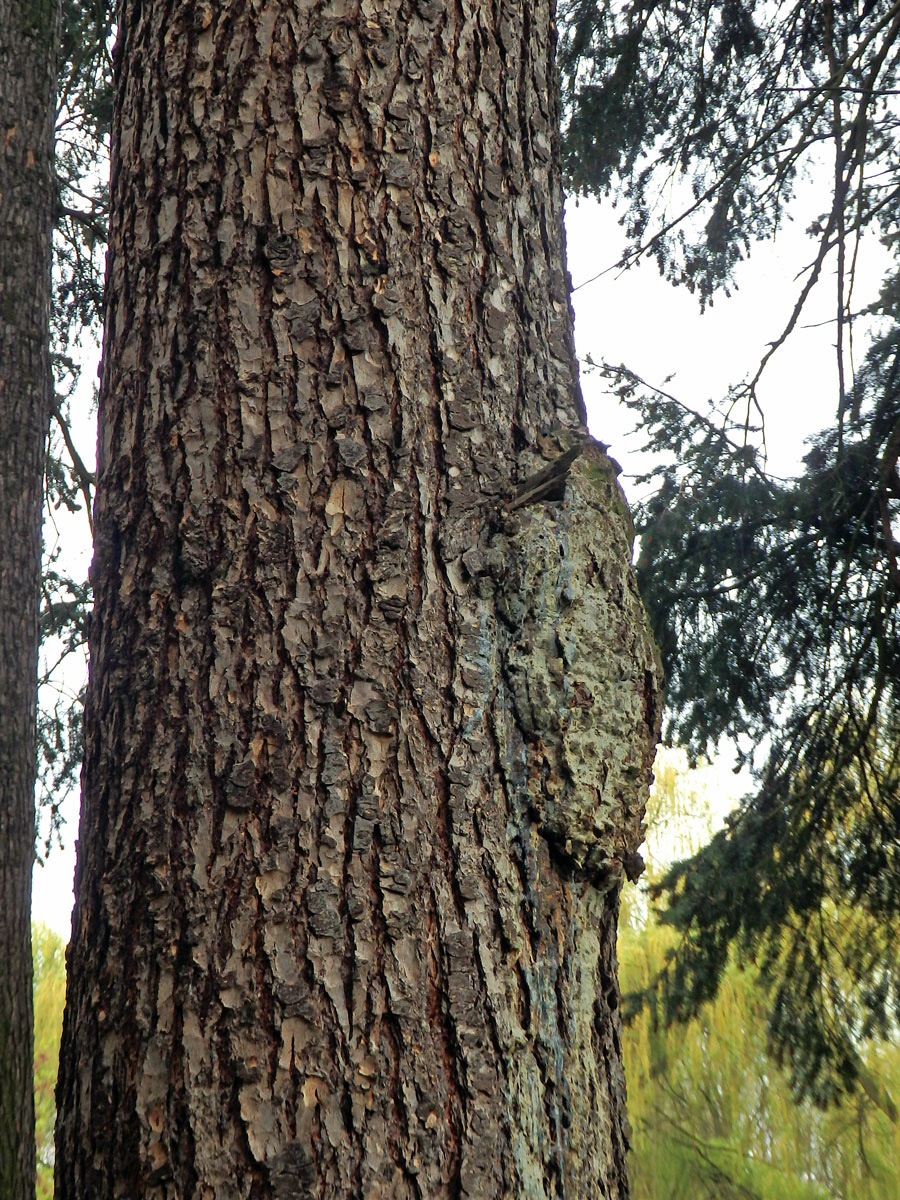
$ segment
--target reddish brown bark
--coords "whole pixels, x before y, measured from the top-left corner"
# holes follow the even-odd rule
[[[627,526],[609,460],[589,445],[572,466],[565,501],[508,508],[516,487],[577,437],[583,418],[574,357],[561,219],[552,8],[547,4],[184,2],[125,3],[118,55],[110,267],[101,405],[94,626],[76,907],[59,1097],[57,1198],[626,1196],[625,1132],[614,951],[618,884],[638,840],[656,721],[656,668],[630,572]]]

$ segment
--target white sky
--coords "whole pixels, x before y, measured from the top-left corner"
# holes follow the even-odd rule
[[[793,276],[810,260],[811,250],[801,232],[809,217],[801,219],[775,242],[758,247],[739,274],[739,291],[730,299],[721,299],[701,317],[695,297],[662,281],[653,262],[644,262],[624,275],[611,271],[583,288],[577,285],[612,266],[619,256],[621,233],[612,206],[583,200],[567,208],[568,265],[575,285],[576,339],[579,356],[626,364],[652,384],[664,387],[697,410],[705,410],[709,399],[718,399],[757,364],[768,343],[780,335],[800,289]],[[781,475],[797,472],[805,438],[832,421],[837,393],[832,324],[813,329],[797,329],[771,362],[760,389],[765,413],[770,469]],[[64,846],[53,848],[46,865],[34,868],[33,917],[68,937],[77,829],[77,795],[64,803]],[[632,421],[596,374],[582,371],[582,382],[592,434],[611,445],[611,454],[624,466],[626,492],[629,472],[639,469],[627,434]],[[863,260],[854,309],[873,297],[887,256],[875,241]],[[802,323],[829,321],[835,310],[833,274],[824,274]],[[88,555],[71,525],[62,525],[61,536],[70,542],[73,554]],[[812,215],[820,205],[811,187],[802,206]],[[83,371],[88,396],[95,372],[92,364]],[[858,362],[865,350],[860,338]]]
[[[760,244],[738,270],[738,290],[729,298],[721,297],[701,316],[697,298],[664,282],[651,259],[624,273],[612,270],[580,289],[579,285],[614,264],[621,233],[612,207],[591,201],[567,206],[569,267],[573,282],[578,354],[629,366],[651,384],[665,389],[697,411],[706,411],[708,401],[721,399],[732,386],[754,371],[767,347],[784,330],[802,285],[794,278],[810,260],[814,250],[801,231],[828,196],[818,197],[810,184],[796,206],[802,215],[773,242]],[[835,285],[833,263],[828,263],[798,326],[768,364],[759,389],[765,416],[769,470],[777,474],[796,474],[804,450],[804,439],[832,422],[836,408],[837,372],[834,344]],[[582,381],[592,434],[612,444],[611,452],[629,472],[631,414],[606,392],[604,381],[582,368]],[[888,254],[873,237],[862,251],[852,305],[855,311],[875,297]],[[856,366],[863,357],[866,339],[857,333]]]

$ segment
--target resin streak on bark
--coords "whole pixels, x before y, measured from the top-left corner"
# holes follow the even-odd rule
[[[34,808],[36,708],[41,551],[41,509],[50,381],[49,358],[50,259],[52,216],[53,120],[58,9],[55,0],[0,0],[0,1195],[5,1200],[26,1200],[33,1196],[35,1165],[33,1090],[32,969],[30,927],[31,877],[34,860]]]
[[[655,732],[655,665],[627,568],[629,546],[615,507],[585,554],[618,564],[595,623],[645,703],[610,715],[579,690],[579,712],[617,732],[616,795],[603,796],[603,772],[591,775],[592,801],[574,801],[583,783],[568,764],[573,744],[521,714],[504,547],[518,548],[531,515],[504,516],[504,501],[582,422],[565,271],[550,3],[446,3],[146,0],[123,5],[113,155],[111,256],[101,403],[94,626],[76,915],[59,1097],[57,1200],[115,1196],[218,1200],[258,1197],[625,1197],[627,1190],[615,957],[618,861],[635,847]],[[528,586],[528,619],[550,636],[568,601]],[[586,810],[604,804],[599,857],[565,851],[585,832]],[[564,670],[550,697],[557,731],[570,700]]]

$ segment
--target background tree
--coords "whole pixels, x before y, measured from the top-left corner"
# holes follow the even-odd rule
[[[34,1067],[35,1135],[37,1166],[37,1200],[49,1200],[53,1195],[53,1138],[56,1113],[55,1094],[65,994],[65,943],[56,932],[43,925],[32,925],[32,940],[34,989]]]
[[[110,18],[104,3],[64,0],[62,15],[55,3],[7,4],[0,11],[0,93],[5,123],[0,179],[0,289],[5,298],[0,350],[0,546],[0,639],[3,667],[0,683],[0,862],[2,866],[0,959],[5,963],[0,1028],[0,1123],[2,1130],[0,1189],[6,1198],[32,1194],[34,1169],[31,1146],[31,991],[28,940],[31,868],[34,856],[35,688],[57,679],[58,658],[82,644],[88,592],[84,584],[69,579],[57,569],[53,548],[39,579],[44,602],[37,618],[41,496],[44,488],[52,509],[77,506],[79,494],[89,503],[89,477],[67,427],[67,401],[78,371],[70,352],[84,327],[97,320],[98,255],[81,251],[76,230],[88,224],[99,242],[102,193],[90,197],[82,190],[94,174],[103,137],[103,48]],[[46,691],[37,718],[41,797],[50,808],[52,835],[61,787],[71,784],[80,756],[80,707],[66,699],[46,707]],[[56,641],[36,678],[37,636]],[[48,422],[52,416],[63,444],[60,452],[52,435],[46,459]],[[51,225],[55,225],[53,287],[49,269]],[[90,203],[88,213],[72,206],[75,193]]]
[[[861,366],[854,352],[854,285],[861,237],[879,234],[896,248],[900,180],[896,171],[900,7],[893,2],[764,4],[749,0],[597,5],[589,0],[568,3],[562,52],[567,116],[564,162],[574,189],[611,191],[624,206],[629,243],[623,263],[652,253],[666,278],[696,290],[703,304],[734,284],[734,268],[758,238],[774,236],[788,217],[803,172],[830,157],[831,193],[825,211],[810,224],[811,252],[788,323],[754,371],[709,414],[696,412],[622,368],[608,369],[623,398],[633,406],[661,465],[641,481],[653,491],[636,516],[641,546],[638,571],[668,676],[668,735],[701,754],[728,736],[748,758],[764,745],[756,789],[713,843],[661,883],[672,921],[684,934],[678,956],[661,982],[669,1016],[687,1016],[716,992],[734,944],[743,955],[758,954],[771,995],[770,1034],[799,1094],[831,1099],[859,1076],[861,1042],[896,1030],[900,1009],[897,921],[900,914],[898,747],[900,656],[897,619],[900,420],[898,289],[895,263],[871,315],[879,318],[878,337]],[[817,437],[798,480],[776,480],[766,472],[765,433],[757,386],[773,353],[798,324],[811,290],[832,266],[836,283],[834,328],[838,385],[832,423]],[[829,948],[834,905],[859,914],[858,939],[843,939],[840,969]]]
[[[700,1196],[754,1200],[840,1197],[888,1200],[897,1194],[900,1130],[891,1092],[900,1080],[900,1054],[896,1045],[869,1045],[865,1053],[864,1086],[824,1111],[807,1100],[797,1102],[783,1074],[772,1070],[767,1043],[767,993],[758,968],[732,954],[715,999],[684,1026],[672,1027],[660,1019],[663,1013],[647,1008],[625,1026],[624,1052],[634,1135],[632,1181],[635,1200],[678,1200]],[[687,772],[684,752],[660,752],[648,812],[648,879],[658,879],[672,855],[685,856],[708,841],[720,784],[710,770]],[[619,945],[623,988],[636,994],[650,986],[677,943],[677,934],[648,915],[647,905],[633,902],[623,908]],[[854,914],[836,912],[835,929],[843,941],[856,935]]]
[[[564,261],[552,7],[386,3],[344,12],[333,4],[141,2],[119,11],[91,642],[82,821],[58,1103],[56,1190],[60,1200],[111,1194],[200,1196],[524,1196],[628,1194],[614,937],[620,882],[639,868],[636,852],[657,723],[657,668],[631,572],[629,524],[611,462],[583,432]]]
[[[52,200],[53,104],[59,11],[54,0],[0,0],[0,335],[0,693],[0,964],[0,1193],[9,1200],[30,1200],[34,1191],[34,1111],[32,1093],[32,970],[30,940],[31,873],[34,859],[34,792],[42,483],[51,386],[48,350]]]

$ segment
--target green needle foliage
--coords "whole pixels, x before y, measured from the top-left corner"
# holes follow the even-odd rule
[[[566,115],[564,162],[570,188],[576,193],[616,193],[630,240],[628,259],[649,250],[669,280],[687,285],[705,300],[733,280],[733,269],[757,240],[774,236],[788,214],[796,185],[817,150],[831,155],[834,185],[828,209],[811,229],[824,255],[879,221],[887,233],[896,232],[900,182],[890,168],[895,149],[897,68],[900,10],[892,0],[857,0],[851,3],[753,0],[561,0],[560,57]],[[667,214],[661,208],[663,189],[680,182],[684,208]]]
[[[774,237],[790,214],[799,181],[814,166],[831,180],[822,213],[809,225],[810,255],[788,323],[751,375],[708,412],[696,412],[622,367],[605,368],[621,398],[632,406],[657,466],[641,480],[648,497],[638,510],[639,576],[668,673],[668,737],[703,755],[728,738],[755,769],[756,788],[707,847],[670,870],[655,889],[679,938],[650,990],[666,1020],[687,1020],[718,993],[734,954],[756,962],[769,999],[768,1038],[798,1094],[825,1103],[865,1080],[864,1047],[869,1039],[896,1038],[900,1021],[900,717],[900,272],[892,256],[900,240],[900,5],[896,1],[638,0],[628,3],[566,0],[561,40],[567,172],[574,191],[612,191],[630,238],[623,265],[651,253],[666,279],[696,291],[702,305],[734,284],[735,267],[759,239]],[[813,285],[834,273],[837,394],[830,400],[833,422],[814,439],[798,479],[775,479],[766,472],[764,421],[757,388],[767,362],[797,325]],[[852,360],[853,292],[859,240],[865,235],[882,237],[890,269],[880,299],[865,315],[879,335],[857,371]]]
[[[77,393],[80,375],[78,346],[100,335],[108,202],[106,177],[108,132],[112,108],[110,43],[113,13],[107,0],[63,0],[56,128],[57,205],[55,215],[51,350],[55,382],[46,481],[45,554],[41,624],[43,650],[39,719],[39,804],[45,811],[46,840],[48,847],[59,821],[59,802],[75,783],[80,768],[82,695],[66,679],[65,661],[84,651],[90,602],[90,586],[83,576],[73,578],[61,550],[66,535],[56,532],[60,517],[81,513],[89,526],[95,479],[78,448],[72,428],[73,407],[86,405]]]

